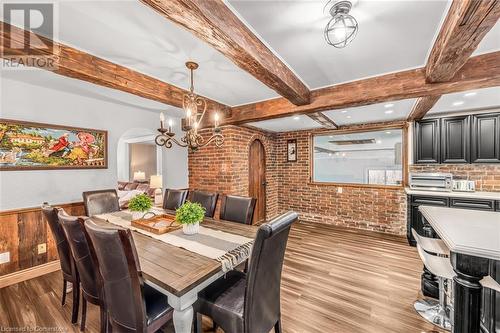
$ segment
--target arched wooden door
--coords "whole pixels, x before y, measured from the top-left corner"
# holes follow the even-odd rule
[[[266,163],[264,146],[260,140],[256,139],[251,144],[249,151],[249,195],[257,199],[256,204],[253,221],[253,223],[265,220],[266,208],[266,178],[265,167]]]

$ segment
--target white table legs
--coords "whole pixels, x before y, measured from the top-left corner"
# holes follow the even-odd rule
[[[149,285],[167,296],[169,305],[174,309],[173,316],[173,320],[175,331],[175,333],[191,333],[191,331],[194,315],[193,304],[197,301],[198,293],[218,278],[224,275],[224,274],[221,270],[215,274],[190,290],[181,296],[177,296],[167,291],[149,280],[146,281]]]
[[[194,311],[193,313],[193,308],[191,305],[186,308],[182,310],[180,309],[176,309],[174,308],[173,316],[173,320],[175,331],[177,333],[191,333]]]

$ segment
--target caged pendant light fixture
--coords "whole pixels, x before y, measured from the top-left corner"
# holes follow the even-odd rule
[[[331,0],[325,5],[325,9],[330,6],[329,13],[332,17],[327,24],[324,30],[324,36],[327,43],[337,48],[343,48],[349,44],[356,36],[358,29],[358,24],[355,18],[348,14],[352,7],[352,2],[344,0],[340,1],[336,0]]]

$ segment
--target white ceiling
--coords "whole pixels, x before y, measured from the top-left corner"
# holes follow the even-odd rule
[[[449,0],[359,0],[352,11],[360,26],[356,39],[344,49],[337,49],[326,44],[323,38],[323,29],[329,18],[322,9],[327,0],[266,0],[227,0],[237,14],[286,62],[311,89],[401,70],[423,66],[448,8]],[[183,88],[188,88],[188,73],[184,65],[186,59],[200,62],[200,67],[195,73],[195,88],[198,93],[231,106],[244,104],[277,97],[276,93],[238,67],[211,47],[136,0],[105,1],[85,0],[58,0],[58,35],[55,39],[79,49]],[[20,73],[5,73],[5,77],[104,100],[129,104],[156,111],[168,110],[177,116],[181,110],[122,92],[40,71],[24,71]],[[392,102],[394,113],[386,114],[385,103],[342,110],[326,111],[326,115],[339,125],[406,119],[414,103],[414,99]],[[249,124],[271,131],[288,131],[321,127],[307,116],[300,116],[299,120],[290,117]],[[479,92],[475,99],[468,98],[460,109],[479,108],[498,105],[498,89],[487,92]],[[475,54],[500,50],[500,23],[498,23],[480,44]],[[431,112],[443,112],[452,111],[448,105],[461,96],[453,94],[443,97]]]
[[[299,75],[312,89],[396,71],[423,66],[426,62],[427,56],[448,6],[447,1],[423,1],[419,0],[395,1],[380,1],[360,0],[350,12],[359,22],[359,31],[353,42],[343,49],[338,49],[325,43],[322,31],[329,19],[327,13],[323,14],[323,8],[327,1],[310,0],[302,1],[258,1],[228,0],[235,9],[251,26]]]
[[[88,82],[69,78],[43,70],[30,68],[23,70],[0,70],[0,79],[2,84],[9,84],[4,80],[14,80],[55,90],[103,101],[135,108],[142,111],[158,112],[164,112],[167,117],[183,117],[184,111],[178,108],[170,106],[151,100],[117,90],[92,84]]]
[[[469,110],[500,108],[500,87],[493,87],[491,88],[487,88],[443,95],[429,112],[429,116],[441,113],[450,113],[461,112]]]
[[[480,54],[492,52],[500,50],[500,21],[498,21],[495,25],[487,34],[483,39],[478,46],[478,47],[473,53],[473,55],[478,55]]]
[[[322,112],[331,119],[338,125],[343,125],[358,124],[374,122],[382,122],[406,119],[410,112],[416,99],[406,99],[403,100],[381,103],[343,109]]]
[[[311,129],[319,128],[323,126],[305,115],[297,115],[295,116],[287,117],[275,119],[266,120],[257,122],[248,123],[248,125],[262,129],[266,131],[277,132],[282,132]]]
[[[59,0],[57,20],[59,34],[54,39],[78,49],[149,75],[171,84],[187,89],[189,85],[188,71],[184,64],[189,59],[197,62],[201,65],[195,73],[195,92],[228,105],[239,105],[278,96],[275,92],[235,65],[212,47],[196,38],[189,32],[175,25],[153,10],[140,2],[124,0],[118,1],[77,1]],[[12,24],[21,25],[17,20]]]

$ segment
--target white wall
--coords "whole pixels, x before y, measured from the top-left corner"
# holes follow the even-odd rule
[[[159,113],[149,108],[134,107],[128,103],[112,102],[117,94],[112,92],[113,98],[94,98],[95,93],[83,94],[72,93],[72,89],[77,85],[90,85],[83,87],[90,92],[108,89],[66,78],[50,73],[41,76],[51,75],[50,79],[62,83],[65,89],[54,89],[48,80],[46,87],[39,75],[34,77],[39,84],[31,84],[31,80],[26,80],[26,74],[20,74],[21,80],[16,80],[16,74],[0,76],[0,117],[10,119],[106,130],[108,131],[108,169],[69,170],[17,171],[0,171],[0,210],[5,210],[37,206],[46,201],[52,203],[65,203],[82,201],[82,191],[109,188],[116,188],[117,176],[117,146],[119,138],[130,128],[154,129],[158,127]],[[177,147],[167,150],[163,155],[163,164],[164,187],[188,187],[187,149]],[[181,131],[177,125],[176,132]],[[123,99],[131,99],[125,95]],[[176,125],[181,122],[176,120]]]

